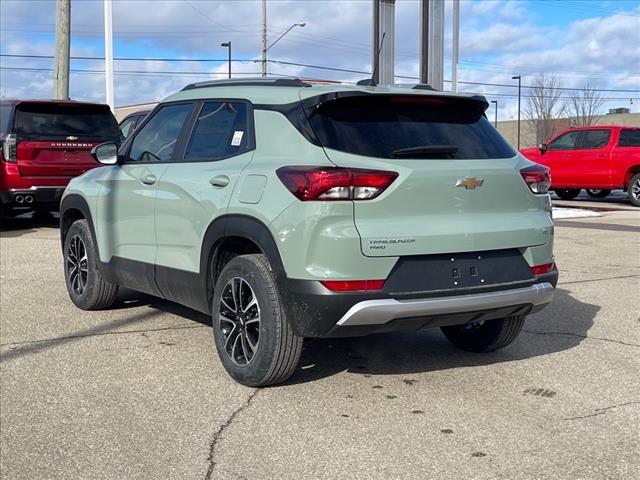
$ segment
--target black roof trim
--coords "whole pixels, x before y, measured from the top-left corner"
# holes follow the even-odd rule
[[[436,91],[436,89],[431,86],[432,85],[426,84],[422,84],[420,83],[413,86],[411,89]]]
[[[279,78],[275,79],[271,78],[256,77],[254,78],[219,80],[213,80],[189,84],[182,89],[182,91],[190,90],[200,88],[220,87],[243,86],[258,86],[281,87],[311,87],[312,85],[297,78]]]

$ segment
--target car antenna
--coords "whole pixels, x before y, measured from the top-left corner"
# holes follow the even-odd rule
[[[384,41],[386,33],[387,32],[383,32],[378,50],[376,55],[376,59],[371,79],[364,79],[357,82],[357,85],[377,86],[377,83],[375,82],[375,78],[377,74],[379,65],[379,58]]]

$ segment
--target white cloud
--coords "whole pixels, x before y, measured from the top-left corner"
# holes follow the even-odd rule
[[[557,72],[567,87],[580,87],[587,81],[599,88],[640,89],[640,76],[628,75],[640,72],[640,7],[631,15],[613,15],[577,21],[565,26],[545,26],[542,5],[511,1],[461,1],[461,48],[460,81],[514,84],[511,75],[522,74],[524,84],[538,72]],[[260,2],[256,0],[236,1],[183,0],[161,1],[117,1],[113,5],[117,56],[224,58],[227,50],[219,45],[222,41],[233,41],[233,57],[250,59],[260,57]],[[296,27],[269,52],[270,59],[362,71],[371,70],[371,4],[370,0],[350,1],[270,1],[268,7],[270,42],[292,23],[306,21],[305,28]],[[116,104],[155,100],[180,88],[187,83],[227,74],[227,63],[163,62],[117,62],[116,70],[170,72],[156,75],[116,75]],[[2,28],[0,42],[3,53],[51,55],[55,1],[23,1],[1,0],[0,5]],[[398,75],[418,76],[419,1],[400,0],[396,9],[396,71]],[[72,2],[73,55],[102,56],[103,0],[84,0]],[[1,70],[2,94],[17,96],[31,95],[50,96],[52,73]],[[83,73],[72,75],[72,94],[79,98],[104,100],[104,75]],[[269,64],[270,72],[310,77],[354,81],[365,74],[328,71],[281,64]],[[51,68],[51,60],[17,59],[2,58],[2,67]],[[514,94],[516,90],[503,87],[461,85],[462,89],[494,94]],[[497,96],[506,119],[515,112],[515,98]],[[234,62],[233,71],[238,73],[259,72],[259,64]],[[104,69],[102,61],[75,61],[74,68]],[[450,24],[451,5],[446,4],[447,28]],[[629,101],[615,100],[611,106],[626,105]],[[448,62],[444,78],[450,78]],[[450,41],[447,35],[446,48],[449,53]]]

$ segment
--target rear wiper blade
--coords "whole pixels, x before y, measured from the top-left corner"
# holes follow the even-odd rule
[[[427,145],[423,146],[418,146],[399,149],[392,152],[393,157],[406,157],[429,158],[435,157],[436,158],[453,158],[453,155],[458,151],[458,147],[454,145]]]

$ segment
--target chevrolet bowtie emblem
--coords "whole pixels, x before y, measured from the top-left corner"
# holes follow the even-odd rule
[[[66,137],[66,140],[76,140],[79,138],[76,136],[71,135]]]
[[[480,178],[472,177],[466,177],[462,179],[458,179],[455,186],[458,187],[463,187],[468,190],[471,189],[475,189],[483,185],[484,179]]]

